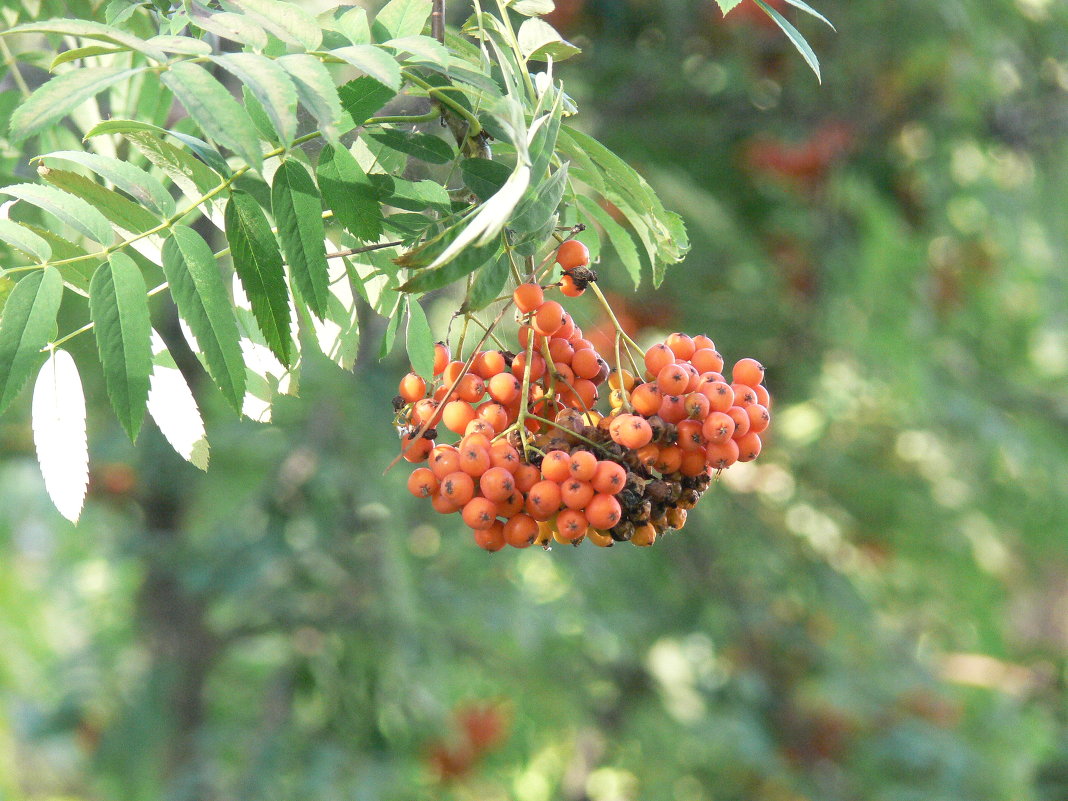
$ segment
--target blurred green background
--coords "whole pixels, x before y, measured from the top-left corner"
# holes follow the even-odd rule
[[[822,87],[787,41],[746,2],[725,21],[710,0],[559,0],[553,20],[585,53],[557,69],[582,110],[577,122],[633,163],[688,223],[694,251],[658,291],[632,292],[613,263],[599,267],[624,319],[644,342],[675,329],[709,333],[729,361],[750,354],[768,365],[774,432],[758,462],[732,467],[679,532],[654,546],[481,552],[456,518],[443,519],[405,493],[405,468],[381,474],[397,449],[389,402],[405,366],[400,346],[385,363],[375,359],[384,320],[364,314],[362,354],[354,375],[321,361],[307,364],[299,399],[281,399],[272,426],[236,421],[203,383],[213,464],[205,475],[178,459],[153,428],[129,446],[97,388],[89,387],[93,482],[81,525],[69,527],[49,505],[36,465],[25,409],[11,411],[0,430],[0,799],[446,799],[602,801],[1062,801],[1068,797],[1068,275],[1064,263],[1068,230],[1068,8],[1055,0],[820,0],[838,33],[789,10],[823,61]],[[444,324],[458,300],[445,294],[431,304],[431,322]],[[592,299],[571,304],[584,328],[600,323]]]

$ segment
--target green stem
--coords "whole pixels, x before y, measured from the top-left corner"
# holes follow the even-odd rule
[[[465,108],[448,96],[446,87],[436,87],[408,71],[404,71],[405,78],[434,96],[442,103],[468,122],[469,127],[466,137],[471,138],[482,132],[482,127],[478,119]]]
[[[0,39],[0,53],[3,57],[4,63],[10,68],[13,80],[24,98],[28,97],[32,93],[25,81],[20,71],[16,60],[1,36]]]

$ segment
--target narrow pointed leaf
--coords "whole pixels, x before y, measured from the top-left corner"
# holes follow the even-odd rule
[[[192,14],[189,19],[196,27],[242,45],[246,45],[256,50],[263,50],[268,45],[268,37],[263,28],[246,15],[228,12],[220,12],[212,14]]]
[[[344,113],[347,117],[342,128],[347,129],[361,125],[396,96],[396,92],[372,77],[362,76],[339,87],[338,92]]]
[[[132,233],[142,233],[158,226],[161,221],[160,217],[154,215],[143,206],[136,203],[97,182],[78,173],[42,166],[38,168],[38,175],[48,183],[86,202],[119,228]]]
[[[818,82],[822,82],[820,67],[817,56],[807,41],[794,26],[777,11],[762,0],[754,0],[780,28],[795,47],[816,75]]]
[[[207,370],[227,400],[236,410],[240,410],[245,388],[245,371],[239,344],[239,335],[231,304],[211,249],[200,235],[186,226],[176,225],[164,245],[162,253],[163,267],[180,315],[189,326]]]
[[[112,253],[108,262],[98,268],[90,284],[90,311],[110,402],[120,422],[132,440],[136,439],[144,416],[149,386],[148,378],[151,369],[150,322],[146,287],[141,271],[131,258],[122,253]]]
[[[202,470],[207,470],[209,458],[209,447],[202,418],[195,399],[183,375],[177,367],[162,338],[153,330],[151,334],[151,342],[153,366],[149,381],[149,389],[147,405],[149,414],[172,447],[180,456]]]
[[[25,23],[3,32],[12,34],[33,32],[40,33],[52,33],[102,41],[110,42],[141,53],[157,61],[166,61],[166,54],[146,41],[115,27],[90,20],[56,18],[52,19]]]
[[[59,74],[38,88],[12,113],[8,126],[11,140],[17,142],[42,130],[60,120],[82,103],[115,84],[143,70],[118,67],[94,67],[85,69],[76,69]]]
[[[389,53],[374,45],[353,45],[332,50],[330,54],[355,67],[395,91],[400,90],[401,80],[400,65]]]
[[[63,292],[62,279],[57,269],[51,267],[32,272],[17,283],[9,296],[0,319],[0,415],[10,405],[34,370],[44,358],[41,351],[52,337]]]
[[[502,294],[509,274],[509,259],[506,253],[501,253],[496,259],[488,263],[478,270],[467,299],[462,310],[470,312],[481,310]]]
[[[0,240],[22,251],[31,257],[41,262],[46,261],[51,257],[52,252],[51,248],[46,240],[24,226],[8,219],[0,218]]]
[[[0,194],[6,194],[36,206],[50,213],[62,222],[99,243],[106,245],[112,242],[114,235],[110,224],[101,212],[82,199],[57,189],[36,184],[24,183],[0,187]]]
[[[357,161],[344,146],[326,145],[320,154],[316,172],[318,184],[326,205],[333,210],[335,219],[351,233],[362,241],[377,241],[382,232],[382,211],[375,190]]]
[[[290,77],[296,88],[301,103],[314,117],[328,140],[336,139],[343,112],[335,83],[323,63],[317,59],[307,54],[293,54],[278,58],[277,63]]]
[[[631,278],[636,288],[639,286],[641,278],[641,263],[637,248],[629,232],[592,198],[580,195],[577,200],[582,211],[601,226]]]
[[[322,31],[314,18],[296,4],[274,0],[234,0],[234,4],[248,12],[265,29],[285,42],[302,47],[306,50],[316,50],[322,42]]]
[[[281,142],[287,146],[296,137],[296,122],[297,90],[289,76],[274,60],[255,53],[232,53],[214,57],[213,60],[240,80],[243,84],[261,104]]]
[[[717,3],[720,8],[721,12],[725,15],[732,10],[742,2],[742,0],[717,0]]]
[[[246,164],[258,170],[262,169],[262,157],[259,142],[253,125],[248,115],[224,86],[215,79],[204,68],[190,62],[179,62],[171,65],[170,69],[162,74],[161,79],[181,103],[194,121],[208,137],[231,150],[244,160]]]
[[[318,318],[322,320],[327,310],[328,274],[324,243],[325,230],[322,218],[322,204],[317,190],[306,169],[298,162],[287,159],[280,164],[274,176],[271,193],[272,207],[284,254],[301,297]]]
[[[422,32],[430,15],[432,7],[431,0],[390,0],[378,13],[375,18],[374,27],[382,29],[386,35],[380,38],[393,38],[417,35]]]
[[[413,298],[408,298],[408,307],[409,317],[406,332],[406,345],[408,356],[415,372],[429,381],[433,377],[434,355],[434,340],[424,311],[419,303]]]
[[[292,342],[290,335],[290,317],[289,294],[286,284],[283,263],[277,241],[259,204],[247,193],[234,191],[226,208],[225,217],[226,232],[236,273],[247,296],[254,316],[268,346],[284,365],[291,366]]]
[[[165,217],[172,216],[175,212],[175,202],[160,181],[142,169],[127,162],[93,153],[80,151],[56,151],[40,158],[68,161],[83,166],[101,176],[145,206]]]
[[[85,398],[79,374],[71,355],[63,350],[55,350],[39,372],[34,388],[31,415],[35,448],[47,491],[58,511],[71,522],[77,523],[83,506],[89,480]]]
[[[836,30],[833,24],[823,15],[802,0],[785,0],[785,2],[813,16],[828,25],[832,30]]]

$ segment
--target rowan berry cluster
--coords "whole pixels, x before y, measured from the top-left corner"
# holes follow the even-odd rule
[[[414,496],[428,498],[439,513],[460,513],[479,546],[488,550],[589,540],[601,547],[624,541],[649,546],[665,531],[683,528],[688,514],[719,471],[759,456],[763,434],[770,423],[770,396],[763,384],[763,367],[751,358],[734,364],[729,382],[722,373],[724,361],[710,338],[676,333],[630,360],[631,371],[619,365],[619,337],[616,341],[616,368],[611,368],[558,301],[546,300],[546,288],[532,281],[518,286],[511,297],[519,316],[519,351],[479,350],[465,360],[453,359],[447,344],[437,343],[431,384],[413,372],[401,378],[395,406],[405,460],[422,465],[411,473],[407,487]],[[581,294],[596,277],[588,267],[588,254],[582,244],[568,239],[555,255],[564,272],[561,282],[550,287]],[[453,445],[441,442],[442,427],[460,438]],[[608,394],[607,410],[597,410],[602,394]]]

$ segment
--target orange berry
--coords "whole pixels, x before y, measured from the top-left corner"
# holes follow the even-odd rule
[[[668,474],[678,472],[682,464],[684,453],[682,448],[677,445],[670,445],[660,448],[657,460],[654,462],[653,467],[662,474]]]
[[[482,378],[470,372],[461,378],[456,391],[459,398],[473,404],[478,402],[482,397],[485,392],[485,384]]]
[[[688,376],[688,381],[685,393],[695,392],[701,381],[700,374],[696,368],[687,362],[683,362],[679,364],[680,368],[686,372]]]
[[[515,483],[512,473],[503,467],[491,467],[480,475],[479,486],[483,496],[493,502],[504,502],[515,491]]]
[[[732,369],[732,382],[755,386],[763,382],[765,369],[757,360],[749,358],[744,358],[735,363]]]
[[[404,459],[410,463],[417,463],[426,460],[433,447],[433,441],[421,437],[417,440],[413,442],[410,436],[405,435],[401,440],[401,446]]]
[[[706,461],[709,466],[717,470],[724,469],[738,461],[740,451],[737,443],[734,439],[729,439],[724,442],[719,443],[709,444],[706,449]]]
[[[652,429],[646,420],[636,415],[621,415],[616,419],[619,423],[618,436],[613,435],[613,440],[627,448],[637,450],[650,442],[652,438]]]
[[[586,508],[585,513],[590,525],[599,529],[605,529],[612,528],[620,521],[622,514],[621,506],[615,497],[608,494],[596,494]]]
[[[533,319],[533,327],[540,335],[552,337],[564,324],[565,313],[562,306],[554,301],[549,301],[542,304],[535,313]]]
[[[435,344],[434,355],[433,372],[434,376],[441,375],[451,358],[450,348],[445,343],[439,342]]]
[[[431,504],[434,510],[441,514],[450,514],[459,510],[449,499],[442,495],[440,491],[431,496]]]
[[[450,388],[463,371],[465,364],[461,361],[451,361],[445,367],[442,374],[444,385]]]
[[[529,325],[523,325],[518,329],[517,338],[523,352],[528,349],[531,335],[533,334],[534,340],[534,345],[536,350],[541,347],[546,338],[532,329]]]
[[[502,404],[489,402],[481,405],[476,409],[477,418],[489,424],[493,428],[494,432],[502,432],[508,426],[509,420],[507,409]]]
[[[702,422],[695,420],[687,419],[678,423],[677,430],[678,445],[685,451],[703,451],[704,445],[704,439],[702,435]]]
[[[521,492],[526,493],[537,483],[541,480],[540,472],[536,466],[520,462],[514,473],[514,477],[517,489]]]
[[[696,350],[707,349],[715,350],[715,346],[713,341],[705,335],[701,334],[694,337],[693,339],[694,345]]]
[[[575,479],[569,479],[561,485],[561,498],[564,505],[571,509],[581,510],[585,508],[595,494],[593,487],[588,482]]]
[[[411,412],[410,422],[413,426],[420,427],[429,422],[435,418],[440,404],[432,399],[426,398],[416,402]]]
[[[576,376],[587,379],[592,379],[599,373],[602,360],[596,351],[592,349],[582,349],[575,351],[570,364]]]
[[[514,475],[519,468],[521,464],[518,451],[505,440],[502,439],[492,443],[490,450],[491,462],[492,467],[497,468],[502,468]]]
[[[674,352],[666,345],[662,343],[656,343],[645,352],[644,361],[647,371],[651,374],[655,376],[665,367],[670,364],[674,364],[675,360]]]
[[[733,406],[725,413],[731,417],[735,424],[735,432],[731,435],[735,440],[748,433],[751,423],[749,416],[745,409],[739,406]]]
[[[703,420],[708,414],[710,410],[710,403],[708,398],[700,392],[690,392],[684,399],[684,407],[688,418],[696,420]]]
[[[672,363],[663,367],[658,373],[656,379],[657,387],[663,395],[680,395],[686,393],[690,378],[689,374],[678,364]]]
[[[505,525],[499,521],[495,521],[492,525],[484,529],[473,529],[473,533],[476,544],[481,548],[490,552],[495,552],[500,550],[505,546],[506,542],[503,531]]]
[[[518,513],[522,512],[526,500],[524,495],[517,491],[510,494],[505,500],[496,502],[498,516],[508,518],[514,517]]]
[[[571,477],[580,481],[591,481],[596,473],[598,462],[597,458],[593,453],[588,451],[578,450],[571,454],[569,464],[569,469]]]
[[[592,409],[596,404],[599,398],[599,393],[597,387],[592,381],[582,378],[576,378],[573,384],[573,391],[579,402],[575,407],[586,410]]]
[[[721,355],[713,349],[707,348],[703,348],[694,352],[690,360],[691,364],[701,373],[710,372],[720,372],[723,367],[723,360]]]
[[[691,477],[698,476],[706,470],[706,464],[707,454],[705,450],[696,450],[684,451],[679,470],[684,476]]]
[[[590,340],[583,338],[580,333],[579,335],[568,339],[575,351],[585,349],[597,350],[594,345]]]
[[[561,291],[565,296],[574,298],[582,295],[585,291],[585,287],[580,288],[576,283],[574,279],[571,275],[566,274],[562,276],[559,284]]]
[[[513,293],[513,300],[518,310],[524,314],[531,312],[541,306],[544,301],[544,291],[540,285],[532,283],[524,283],[517,287]]]
[[[694,340],[686,334],[677,332],[670,335],[664,343],[672,350],[676,357],[685,360],[689,360],[696,350]]]
[[[771,401],[770,393],[763,384],[759,384],[753,387],[753,388],[757,396],[758,403],[768,409],[770,409]]]
[[[567,364],[555,364],[556,369],[555,376],[556,380],[565,385],[573,385],[576,377],[571,367]]]
[[[449,430],[460,435],[464,433],[468,424],[475,418],[475,412],[472,406],[467,402],[460,400],[454,400],[446,404],[442,413],[442,421]]]
[[[499,351],[493,350],[479,352],[472,363],[471,372],[488,381],[495,375],[500,373],[506,369],[505,361],[503,356]]]
[[[739,451],[738,461],[743,462],[753,461],[760,454],[762,447],[762,440],[758,434],[751,431],[736,440]]]
[[[462,445],[459,454],[460,470],[474,477],[478,477],[490,469],[492,464],[489,449],[479,445]]]
[[[562,243],[557,250],[556,261],[565,270],[571,270],[577,267],[583,267],[588,265],[590,260],[589,249],[581,242],[573,238]]]
[[[484,497],[473,497],[463,508],[461,514],[462,518],[467,525],[473,529],[485,529],[491,527],[495,521],[497,512],[494,502]]]
[[[554,335],[554,337],[564,338],[569,341],[577,329],[571,316],[565,312],[565,315],[563,324]]]
[[[702,434],[708,443],[718,444],[730,440],[734,433],[736,426],[734,419],[725,412],[711,412],[703,423]]]
[[[596,492],[601,494],[614,495],[619,493],[625,487],[627,478],[627,470],[621,465],[613,461],[603,460],[597,462],[594,474],[590,481]]]
[[[666,422],[672,424],[676,424],[687,418],[684,396],[678,395],[663,395],[657,414]]]
[[[557,516],[556,523],[557,529],[562,537],[569,542],[575,542],[581,539],[585,535],[589,525],[588,519],[581,511],[573,509],[568,509],[563,511]]]
[[[538,535],[538,523],[531,516],[524,514],[517,514],[507,521],[504,526],[503,532],[506,542],[513,547],[524,548],[532,544]]]
[[[466,437],[472,434],[481,434],[487,438],[492,438],[496,433],[494,427],[486,421],[476,417],[465,427],[464,436]]]
[[[525,508],[527,513],[536,520],[546,521],[559,510],[562,502],[560,485],[554,481],[542,480],[533,485],[527,493],[527,498]]]
[[[409,372],[399,381],[398,395],[404,399],[407,403],[413,403],[424,398],[426,391],[426,383],[424,379],[414,372]]]
[[[533,382],[539,380],[546,374],[546,364],[542,356],[535,351],[531,360],[530,377]],[[522,379],[526,368],[527,358],[526,352],[518,354],[513,360],[512,365],[512,375]]]
[[[517,376],[510,373],[501,372],[491,377],[488,384],[488,391],[491,398],[499,404],[509,404],[518,397],[521,391],[521,382]]]
[[[621,389],[628,392],[634,388],[635,382],[635,378],[628,370],[617,368],[611,369],[608,381],[610,389]]]
[[[636,413],[646,416],[651,416],[655,414],[659,411],[662,401],[662,394],[654,383],[644,383],[635,387],[631,395],[631,403]]]
[[[449,474],[441,480],[439,490],[441,495],[447,499],[457,508],[463,507],[474,497],[475,485],[473,478],[465,472],[458,471]]]
[[[407,480],[407,487],[410,493],[417,497],[431,497],[438,489],[439,485],[439,481],[430,468],[421,467],[414,470]]]
[[[571,456],[567,452],[560,450],[554,450],[546,454],[543,459],[541,467],[541,472],[543,477],[548,480],[558,482],[566,481],[570,476],[570,466]]]
[[[439,403],[444,401],[448,392],[448,386],[443,385],[436,388],[432,397],[434,401]]]
[[[640,463],[645,467],[650,468],[658,461],[660,450],[659,446],[653,443],[649,443],[635,450],[635,455]]]
[[[615,545],[615,541],[608,533],[592,527],[587,530],[586,537],[598,547],[611,547]]]
[[[450,445],[439,445],[432,450],[429,456],[429,467],[439,481],[449,474],[459,470],[459,451],[454,447]]]
[[[657,536],[657,530],[650,522],[636,528],[630,540],[631,544],[640,547],[649,547],[655,543]]]
[[[558,369],[563,365],[569,365],[574,355],[574,349],[566,339],[556,336],[549,340],[549,354],[554,364]]]
[[[759,404],[754,404],[744,408],[750,419],[750,424],[749,433],[758,434],[766,430],[770,423],[770,414],[766,408]]]
[[[734,405],[734,391],[728,384],[719,380],[704,380],[699,386],[697,391],[704,395],[709,401],[709,407],[710,411],[724,412]]]
[[[747,406],[755,404],[758,402],[756,393],[752,386],[735,382],[731,386],[735,394],[735,404],[739,406]]]

